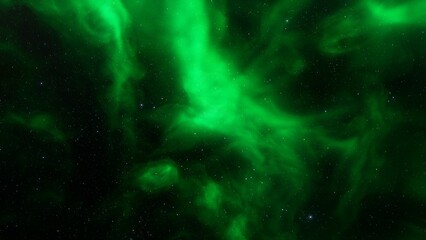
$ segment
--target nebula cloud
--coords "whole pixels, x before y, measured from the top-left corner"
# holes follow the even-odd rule
[[[0,213],[0,239],[213,239],[236,240],[263,239],[425,239],[426,198],[425,127],[426,3],[421,0],[399,1],[372,0],[323,2],[307,0],[243,1],[211,0],[71,0],[21,1],[0,0],[0,69],[2,80],[0,86],[0,178],[1,204],[6,209]]]

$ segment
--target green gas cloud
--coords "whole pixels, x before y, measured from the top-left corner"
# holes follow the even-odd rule
[[[130,27],[133,20],[122,1],[100,1],[96,0],[86,1],[61,1],[51,0],[42,2],[26,1],[15,2],[16,5],[24,4],[33,9],[39,16],[47,21],[54,27],[63,32],[70,42],[79,45],[88,43],[94,47],[100,49],[101,53],[104,57],[104,76],[102,76],[105,82],[97,82],[95,78],[93,81],[103,85],[108,84],[109,86],[105,92],[101,93],[99,97],[102,101],[105,109],[110,115],[110,122],[114,127],[122,130],[129,141],[134,143],[135,139],[134,132],[134,124],[132,120],[137,109],[137,105],[134,90],[137,85],[143,77],[143,67],[136,60],[136,53],[137,47],[132,44],[129,38]],[[61,22],[56,20],[61,18]],[[89,58],[92,56],[85,56]]]
[[[175,165],[171,160],[164,160],[162,161],[157,161],[145,167],[136,174],[137,179],[137,183],[143,190],[148,191],[155,191],[163,189],[171,186],[176,183],[179,179],[179,174],[178,170]]]
[[[91,88],[108,127],[103,140],[105,161],[118,162],[107,176],[119,179],[113,183],[116,189],[104,191],[112,196],[103,201],[93,215],[103,218],[106,208],[116,220],[108,238],[114,239],[137,228],[143,218],[145,226],[156,223],[141,213],[151,212],[161,216],[159,221],[179,225],[194,221],[201,230],[182,227],[170,234],[170,238],[190,237],[204,231],[209,239],[351,239],[364,237],[355,232],[371,219],[366,217],[367,205],[374,199],[380,201],[382,195],[393,196],[396,192],[417,202],[425,202],[423,151],[403,143],[404,161],[392,156],[396,145],[388,140],[397,130],[409,135],[415,130],[404,126],[412,124],[421,129],[422,115],[406,108],[409,103],[395,100],[395,82],[402,81],[414,66],[415,48],[404,42],[405,34],[422,31],[426,24],[426,4],[421,0],[403,1],[365,0],[332,6],[315,15],[318,4],[314,1],[257,1],[162,0],[155,3],[133,0],[41,1],[2,1],[0,5],[6,9],[15,6],[26,7],[58,34],[64,45],[83,46],[78,61],[91,71],[84,75],[95,87]],[[28,114],[10,107],[2,118],[6,122],[65,143],[72,137],[64,130],[62,114],[36,109]],[[411,239],[425,237],[417,214],[413,219],[403,216],[395,229],[405,229],[407,234],[395,235],[397,239]],[[8,41],[0,42],[0,52],[31,56]],[[396,184],[392,173],[398,172],[398,164],[413,173]],[[417,143],[423,143],[424,139],[414,134]],[[166,209],[168,201],[173,202],[172,207]],[[85,89],[84,83],[79,82],[78,87]],[[35,73],[31,71],[22,78]]]
[[[41,135],[52,139],[56,141],[62,142],[66,140],[67,136],[61,129],[57,120],[52,116],[48,114],[42,113],[37,114],[33,114],[32,116],[25,117],[27,116],[22,116],[14,114],[11,114],[4,119],[6,121],[11,123],[20,125],[25,128],[26,128],[30,131],[36,131]]]

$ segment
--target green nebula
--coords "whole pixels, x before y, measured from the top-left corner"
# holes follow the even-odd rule
[[[164,160],[163,161],[159,161],[151,163],[146,167],[138,172],[137,177],[137,184],[145,191],[155,191],[163,189],[169,187],[178,182],[179,178],[179,174],[178,170],[171,160]]]
[[[423,14],[426,9],[426,3],[422,1],[410,1],[402,3],[390,4],[384,3],[377,1],[366,1],[365,3],[368,9],[371,13],[373,18],[375,18],[379,23],[386,25],[408,24],[417,25],[422,25],[426,24],[426,21]]]
[[[426,214],[425,111],[426,2],[422,0],[371,0],[349,1],[270,0],[266,1],[220,0],[160,0],[153,2],[142,0],[0,0],[0,76],[0,196],[0,203],[6,210],[0,214],[0,239],[57,238],[106,239],[220,239],[225,240],[274,239],[425,239]]]
[[[221,205],[221,201],[222,195],[219,185],[213,182],[211,182],[204,186],[204,195],[200,196],[199,200],[200,204],[204,205],[207,208],[217,212],[219,211]]]
[[[178,37],[174,40],[177,54],[181,59],[182,84],[189,98],[190,104],[187,111],[177,120],[179,124],[184,124],[185,128],[200,127],[229,136],[235,139],[235,147],[247,151],[248,159],[256,167],[262,168],[266,159],[261,152],[268,149],[278,149],[277,155],[282,156],[281,161],[287,161],[288,167],[298,168],[299,162],[291,158],[292,150],[286,148],[283,139],[290,141],[298,134],[303,134],[303,120],[289,114],[282,113],[265,97],[265,101],[259,102],[250,95],[261,87],[257,86],[255,77],[239,74],[232,64],[219,54],[219,50],[210,45],[207,16],[202,14],[205,10],[202,1],[196,1],[188,6],[185,2],[177,6],[178,2],[174,1],[172,6],[176,11],[177,18],[172,18],[172,29]],[[191,19],[198,19],[195,24]],[[260,93],[255,93],[258,98]]]
[[[137,64],[135,57],[135,50],[127,36],[132,19],[123,3],[115,0],[107,1],[96,0],[86,1],[61,1],[52,0],[39,3],[32,1],[24,1],[22,2],[32,8],[48,21],[52,23],[55,28],[68,30],[69,40],[77,44],[88,43],[101,49],[105,53],[104,76],[111,84],[109,88],[101,97],[110,116],[112,126],[123,130],[130,141],[134,141],[134,125],[131,120],[134,115],[136,107],[135,97],[133,92],[134,87],[141,79],[143,75],[143,68]],[[75,38],[74,31],[78,33],[79,38]],[[54,20],[61,17],[60,22]]]
[[[245,236],[246,221],[244,217],[240,216],[239,215],[236,219],[232,220],[231,226],[229,227],[228,232],[228,237],[229,239],[242,240],[247,239]]]
[[[12,114],[6,118],[7,121],[13,123],[21,125],[31,131],[35,131],[41,134],[49,137],[57,141],[61,142],[66,140],[66,135],[62,131],[58,125],[59,125],[58,121],[52,116],[48,114],[41,113],[28,117],[21,116],[14,114]]]
[[[262,93],[255,90],[261,89],[255,76],[240,73],[226,57],[220,54],[220,49],[216,49],[212,44],[213,40],[209,38],[209,24],[204,1],[192,1],[191,5],[183,1],[174,1],[170,8],[176,10],[171,13],[171,30],[176,37],[172,42],[181,63],[182,85],[188,95],[190,104],[187,111],[178,120],[178,125],[183,125],[184,129],[198,127],[207,129],[230,137],[230,146],[234,149],[239,149],[249,162],[249,168],[254,168],[261,174],[270,175],[268,174],[284,175],[292,182],[288,187],[288,194],[299,191],[306,186],[306,177],[301,174],[305,171],[305,166],[294,151],[294,146],[301,144],[304,133],[304,120],[290,114],[280,112],[274,104],[265,96],[265,101],[257,101]],[[261,185],[256,185],[255,190],[242,188],[241,192],[229,193],[230,203],[223,203],[233,205],[237,202],[250,202],[263,196],[265,187]],[[229,239],[244,239],[247,234],[245,218],[238,217],[229,223]],[[217,208],[219,191],[212,185],[207,185],[205,205],[209,208]],[[236,208],[237,214],[240,210],[245,214],[246,209],[240,209]]]
[[[373,43],[372,41],[383,35],[387,34],[398,27],[423,27],[426,23],[423,12],[426,10],[426,4],[421,1],[412,1],[401,3],[388,3],[384,1],[365,0],[352,7],[343,9],[336,14],[331,16],[323,22],[323,26],[325,33],[319,47],[326,53],[336,55],[357,50],[362,50],[363,45]]]

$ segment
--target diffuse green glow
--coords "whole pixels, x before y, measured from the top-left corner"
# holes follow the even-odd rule
[[[49,114],[43,113],[39,114],[35,114],[31,116],[27,117],[15,114],[11,114],[5,118],[7,122],[8,121],[19,124],[31,130],[34,130],[42,134],[50,137],[56,141],[66,141],[66,136],[58,126],[58,121],[54,117]]]
[[[382,3],[379,1],[369,0],[365,2],[366,6],[372,15],[373,19],[379,24],[388,25],[402,24],[419,25],[426,25],[426,19],[424,14],[426,10],[426,2],[421,0],[402,1],[401,3],[397,3],[391,4]]]
[[[243,240],[250,239],[246,237],[246,231],[247,233],[246,226],[246,218],[243,216],[237,216],[236,218],[232,220],[229,228],[227,234],[228,232],[228,238],[234,240]]]
[[[0,5],[5,6],[7,6],[11,4],[12,0],[1,0],[0,3]]]
[[[222,199],[222,193],[219,185],[213,182],[209,182],[208,184],[203,187],[203,193],[198,199],[199,204],[200,204],[211,210],[217,214],[220,210]]]
[[[163,190],[166,188],[171,186],[179,181],[179,173],[177,168],[174,163],[170,160],[164,160],[162,161],[152,162],[142,169],[138,171],[136,176],[137,180],[137,184],[145,191],[151,192],[156,191]]]
[[[169,132],[156,134],[179,142],[170,147],[159,145],[155,152],[172,153],[187,150],[175,148],[181,144],[193,146],[193,141],[204,141],[203,136],[195,135],[201,132],[225,139],[226,145],[213,153],[221,163],[219,169],[209,169],[211,159],[202,157],[185,161],[180,159],[138,163],[143,166],[130,174],[133,182],[144,194],[128,194],[123,199],[126,216],[134,210],[130,203],[144,201],[139,196],[169,190],[176,185],[175,191],[191,197],[188,201],[179,195],[177,201],[197,203],[193,207],[183,208],[217,233],[220,238],[239,240],[262,236],[266,239],[298,239],[297,227],[310,209],[304,205],[317,188],[320,165],[335,166],[327,176],[326,187],[337,191],[325,192],[321,197],[333,199],[335,206],[321,216],[338,221],[337,231],[343,232],[357,219],[361,202],[381,183],[375,181],[386,162],[379,149],[382,138],[399,119],[388,102],[380,70],[371,68],[393,61],[384,52],[382,43],[395,27],[407,26],[414,27],[425,26],[426,3],[419,1],[385,3],[377,0],[363,0],[318,22],[313,39],[307,39],[303,29],[298,29],[301,14],[311,1],[277,1],[259,15],[260,44],[266,48],[251,59],[239,59],[235,52],[248,50],[255,41],[247,43],[249,47],[222,45],[221,40],[237,33],[228,32],[228,15],[225,2],[198,0],[164,0],[159,3],[164,9],[158,13],[153,4],[142,10],[144,1],[108,0],[68,1],[51,0],[41,2],[23,1],[42,17],[77,44],[85,42],[105,52],[104,68],[109,80],[99,84],[109,86],[107,91],[99,93],[111,126],[125,130],[126,146],[131,145],[131,156],[138,156],[137,161],[147,161],[143,158],[151,153],[145,149],[139,149],[138,137],[143,131],[135,127],[137,119],[147,118],[145,111],[136,111],[137,85],[143,74],[141,65],[136,58],[142,44],[133,40],[146,35],[161,41],[152,45],[152,53],[160,49],[167,69],[171,63],[178,64],[171,70],[177,77],[166,81],[178,81],[188,100],[178,107],[168,106],[153,110],[160,115],[167,111],[177,116],[174,121],[166,117],[158,121],[171,126]],[[365,95],[353,98],[346,92],[351,101],[346,103],[336,95],[325,97],[338,99],[323,113],[315,112],[299,115],[286,110],[287,103],[277,102],[269,95],[278,94],[275,85],[289,85],[302,79],[304,71],[325,70],[316,68],[302,53],[311,44],[318,47],[324,61],[337,62],[342,55],[351,53],[347,67],[357,71],[352,84]],[[7,120],[61,141],[67,138],[54,115],[45,113],[28,116],[11,114]],[[425,200],[422,171],[412,168],[414,173],[402,188],[414,199]],[[180,166],[190,168],[200,164],[208,170],[195,173],[180,171]],[[410,234],[417,239],[422,238],[421,228],[413,224]],[[331,81],[345,82],[352,72],[343,72]],[[1,43],[0,51],[12,51],[8,44]],[[265,84],[271,74],[279,84]],[[298,101],[296,93],[283,93],[294,97],[283,100]],[[348,122],[337,120],[343,115],[352,120]],[[338,157],[325,157],[329,152],[333,152]],[[11,1],[2,0],[0,4],[9,5]],[[316,75],[306,74],[308,78],[316,79]],[[159,89],[159,94],[173,89]],[[127,162],[128,155],[124,154],[120,156]],[[74,32],[69,34],[68,28],[72,28]],[[144,15],[155,16],[152,20]],[[324,121],[332,127],[323,126]]]
[[[369,0],[364,0],[355,5],[354,7],[342,10],[326,19],[323,23],[324,33],[319,47],[324,52],[331,55],[337,55],[347,53],[359,49],[372,39],[373,37],[377,38],[399,26],[426,26],[426,19],[423,14],[426,10],[426,5],[425,1],[417,0],[399,3],[382,3],[381,1]]]
[[[105,62],[106,70],[106,75],[113,81],[107,93],[104,93],[107,99],[105,107],[111,118],[111,123],[114,127],[123,129],[126,136],[130,143],[135,141],[134,131],[134,124],[132,120],[136,106],[134,92],[134,85],[142,78],[143,74],[142,67],[136,62],[135,55],[135,48],[130,44],[127,32],[129,29],[132,20],[125,6],[121,0],[108,0],[68,1],[51,0],[38,3],[31,1],[24,1],[52,23],[56,28],[76,28],[82,36],[78,41],[82,42],[85,41],[100,47],[107,53]],[[62,18],[64,21],[60,24],[53,19]]]
[[[365,41],[363,34],[367,27],[360,17],[352,11],[344,11],[329,18],[323,23],[324,25],[325,33],[321,42],[320,43],[320,49],[326,53],[333,55],[343,54],[344,53],[359,49],[363,42]]]
[[[236,138],[235,143],[252,155],[248,158],[257,166],[261,167],[265,157],[259,152],[260,148],[273,148],[277,150],[276,145],[282,146],[282,139],[291,136],[301,130],[301,124],[299,118],[280,112],[271,102],[259,103],[249,95],[254,90],[260,86],[255,85],[256,80],[252,77],[239,74],[231,62],[227,61],[223,56],[219,55],[218,50],[211,46],[208,31],[209,27],[202,1],[194,1],[188,5],[182,3],[178,5],[179,1],[175,1],[172,6],[176,11],[176,17],[172,18],[172,30],[176,37],[173,42],[182,65],[182,73],[183,85],[190,99],[190,105],[187,113],[181,116],[180,121],[189,126],[201,126]],[[291,151],[285,153],[281,161],[290,161],[297,168],[298,162],[290,160]],[[269,134],[264,134],[267,129],[275,129]],[[197,22],[191,22],[194,18]]]
[[[206,15],[205,2],[197,0],[193,0],[189,5],[186,1],[170,1],[170,8],[175,10],[171,15],[171,35],[176,36],[173,40],[173,45],[181,63],[182,84],[190,100],[190,105],[187,112],[182,115],[178,122],[186,128],[203,127],[215,132],[231,137],[233,148],[240,150],[252,167],[264,175],[275,174],[279,178],[289,179],[288,194],[293,194],[301,190],[306,183],[306,179],[304,175],[304,164],[294,152],[293,147],[302,142],[303,130],[303,121],[296,117],[280,112],[270,101],[260,102],[250,95],[260,87],[256,84],[257,80],[253,76],[241,74],[224,55],[219,54],[219,50],[212,46],[212,41],[209,37],[209,22]],[[234,207],[236,211],[251,215],[252,209],[243,208],[247,203],[260,201],[264,193],[264,186],[256,184],[257,192],[251,187],[243,187],[241,191],[232,193],[230,189],[225,190],[228,195],[222,204]],[[257,221],[257,219],[248,219],[238,217],[228,224],[228,239],[246,239],[247,230],[245,226],[247,221]],[[203,202],[207,208],[213,209],[217,208],[219,193],[216,186],[208,184],[202,195]]]
[[[234,67],[224,54],[220,54],[221,50],[213,45],[214,40],[210,39],[209,31],[210,27],[203,1],[191,1],[191,5],[175,1],[170,5],[175,11],[171,16],[171,30],[174,37],[173,44],[181,65],[182,84],[190,100],[188,111],[182,115],[178,122],[186,128],[196,128],[200,126],[233,138],[231,146],[240,150],[253,167],[262,174],[268,175],[280,173],[284,175],[276,175],[278,179],[289,181],[287,195],[300,193],[301,189],[309,189],[308,180],[303,173],[310,170],[305,167],[303,159],[294,152],[295,148],[303,146],[302,138],[310,131],[311,136],[316,134],[308,127],[306,119],[296,117],[279,110],[270,102],[263,102],[251,96],[255,89],[262,89],[256,84],[258,80],[253,75],[244,75]],[[348,157],[351,162],[340,163],[351,168],[347,187],[348,192],[344,194],[336,211],[336,216],[348,223],[356,217],[357,208],[351,207],[360,201],[367,192],[368,182],[360,179],[373,178],[377,169],[382,166],[382,159],[376,155],[376,148],[370,145],[378,140],[378,136],[383,136],[393,121],[385,121],[388,110],[380,93],[372,93],[372,98],[365,103],[368,109],[361,117],[355,128],[358,135],[351,139],[347,139],[336,148]],[[336,55],[355,50],[364,44],[364,34],[377,26],[372,15],[359,15],[355,12],[342,12],[326,21],[329,27],[321,47],[325,52]],[[239,203],[259,202],[267,186],[260,186],[256,192],[249,184],[244,184],[243,191],[234,194],[228,189],[224,190],[226,197],[221,201],[224,206],[233,206]],[[242,213],[254,217],[247,220],[228,223],[229,239],[243,239],[251,231],[242,226],[247,222],[256,222],[256,216],[242,207],[236,207],[235,214]],[[205,207],[214,209],[218,192],[212,189],[201,192]],[[358,152],[357,149],[371,149],[365,152]],[[366,25],[366,21],[373,21]],[[364,125],[367,120],[370,124]],[[347,174],[345,169],[342,174]],[[210,198],[205,196],[210,194]]]

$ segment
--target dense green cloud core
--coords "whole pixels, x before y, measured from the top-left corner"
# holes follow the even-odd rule
[[[7,209],[0,217],[0,237],[26,238],[32,236],[48,239],[72,236],[82,239],[220,239],[233,240],[266,239],[423,239],[426,215],[425,115],[424,108],[426,55],[426,2],[422,0],[399,1],[369,0],[321,3],[307,0],[246,1],[208,0],[78,0],[16,1],[0,0],[0,19],[6,23],[0,26],[0,52],[2,79],[0,86],[0,181],[3,194],[9,196],[0,201]]]

